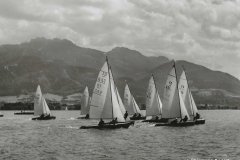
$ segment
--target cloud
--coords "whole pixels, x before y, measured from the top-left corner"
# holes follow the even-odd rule
[[[81,46],[94,48],[107,51],[116,46],[123,46],[138,50],[147,55],[153,55],[157,56],[164,55],[170,58],[187,60],[196,63],[215,69],[228,72],[239,78],[240,78],[240,71],[238,71],[240,58],[239,52],[240,48],[240,1],[236,0],[183,0],[179,1],[173,0],[109,0],[83,0],[79,1],[75,0],[8,0],[9,1],[0,0],[0,44],[24,42],[32,38],[39,37],[55,38],[56,37],[69,39]]]

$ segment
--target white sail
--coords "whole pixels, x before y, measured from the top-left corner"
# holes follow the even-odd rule
[[[192,104],[193,112],[194,118],[196,115],[197,112],[198,114],[198,110],[195,102],[191,93],[190,91],[190,96]]]
[[[168,75],[166,83],[164,90],[163,101],[162,114],[162,118],[181,118],[180,112],[180,108],[179,97],[178,93],[176,75],[175,68],[174,66]]]
[[[42,94],[40,86],[38,85],[35,95],[34,104],[34,114],[35,116],[42,115],[42,114],[47,115],[51,114],[50,110],[47,104],[45,99]]]
[[[190,92],[189,88],[188,83],[185,72],[183,71],[180,77],[178,85],[179,85],[178,87],[183,100],[186,108],[191,119],[193,120],[194,117],[193,112],[193,108],[192,101],[190,96]]]
[[[158,116],[162,114],[162,103],[159,96],[158,92],[156,88],[156,85],[155,85],[153,76],[152,76],[149,81],[148,90],[147,88],[146,104],[146,116]]]
[[[179,93],[180,106],[181,110],[180,109],[181,113],[181,118],[183,119],[186,115],[189,121],[190,118],[188,112],[185,106],[185,104],[183,100],[182,95],[181,96],[180,89],[178,93]]]
[[[109,69],[110,77],[110,85],[112,97],[111,96],[112,100],[113,112],[112,111],[113,115],[113,118],[117,118],[117,121],[120,122],[125,122],[125,121],[123,114],[125,113],[122,113],[120,104],[119,103],[120,99],[121,99],[119,95],[119,97],[117,96],[116,87],[114,83],[113,75],[112,74],[111,69]]]
[[[90,106],[90,118],[94,119],[105,118],[112,118],[112,114],[101,115],[103,114],[104,108],[110,110],[108,111],[112,112],[111,95],[109,82],[109,73],[108,66],[107,62],[105,62],[99,73],[95,86],[93,91],[92,98]],[[108,113],[107,111],[106,113]]]
[[[127,109],[129,115],[132,115],[136,113],[141,113],[140,109],[138,105],[135,100],[135,99],[131,93],[128,85],[126,84],[124,92],[124,104],[126,108],[126,111]]]
[[[132,105],[132,97],[130,91],[130,90],[127,84],[126,84],[124,92],[124,106],[125,106],[127,111],[129,115],[133,115],[135,113],[133,108]]]
[[[123,103],[119,93],[117,87],[115,87],[116,91],[117,97],[121,111],[123,115],[125,114],[126,110]]]
[[[89,98],[90,100],[89,93],[87,85],[86,88],[84,90],[83,94],[81,98],[81,115],[84,115],[89,114],[89,108],[90,110],[89,102]]]

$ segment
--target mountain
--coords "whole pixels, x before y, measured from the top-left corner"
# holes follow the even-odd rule
[[[121,94],[123,96],[123,89],[126,81],[127,81],[133,94],[139,103],[144,103],[145,99],[145,94],[149,78],[152,73],[155,75],[159,91],[162,97],[163,89],[167,75],[173,64],[168,58],[162,56],[156,57],[147,57],[137,51],[122,47],[117,47],[106,53],[93,49],[80,47],[68,40],[64,39],[56,39],[37,38],[28,42],[12,45],[0,45],[0,96],[24,94],[35,91],[37,84],[40,84],[44,93],[51,93],[65,96],[70,94],[82,92],[87,84],[91,93],[93,88],[100,68],[104,62],[107,54],[112,69],[115,80]],[[211,70],[203,66],[184,61],[177,61],[176,64],[179,77],[180,75],[182,66],[184,66],[189,80],[189,84],[193,93],[194,99],[195,97],[198,104],[202,103],[229,104],[234,105],[240,102],[240,81],[227,73]]]

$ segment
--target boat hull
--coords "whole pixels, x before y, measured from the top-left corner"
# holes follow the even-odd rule
[[[35,117],[31,119],[33,120],[52,120],[57,118],[54,116],[50,116],[48,117]]]
[[[90,118],[83,117],[79,117],[76,119],[88,119]]]
[[[130,117],[130,120],[143,120],[147,117]]]
[[[1,114],[0,117],[1,117],[5,116]]]
[[[160,119],[157,120],[155,119],[145,120],[141,122],[155,123],[167,123],[168,121],[168,119],[164,118]]]
[[[197,119],[195,122],[196,125],[203,124],[205,124],[205,119]]]
[[[157,126],[164,126],[179,127],[184,127],[191,126],[195,125],[195,122],[193,121],[189,121],[191,122],[176,123],[158,123],[154,125]]]
[[[14,115],[33,115],[35,113],[33,112],[15,112]]]
[[[106,123],[102,126],[94,125],[96,126],[81,126],[80,129],[114,129],[125,128],[129,128],[130,125],[134,125],[134,121],[132,121],[130,122],[118,123],[114,124]]]

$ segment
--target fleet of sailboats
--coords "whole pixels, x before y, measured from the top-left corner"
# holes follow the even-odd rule
[[[52,115],[49,108],[43,95],[42,94],[41,89],[39,84],[38,86],[35,94],[34,103],[34,116],[37,116],[31,119],[34,120],[46,120],[55,119],[56,117]]]
[[[154,75],[150,77],[146,94],[146,116],[141,115],[142,112],[133,96],[127,83],[126,83],[124,91],[124,100],[123,102],[115,83],[111,68],[106,56],[106,60],[101,69],[98,75],[92,95],[92,98],[90,97],[88,87],[85,88],[81,99],[81,110],[79,119],[91,119],[100,120],[99,125],[82,126],[79,128],[84,129],[96,128],[97,129],[108,129],[127,128],[131,125],[133,125],[135,120],[146,119],[142,122],[151,122],[156,123],[155,126],[190,126],[196,124],[204,124],[206,120],[201,118],[189,87],[187,76],[184,67],[179,79],[178,80],[176,69],[175,62],[168,75],[165,85],[162,100],[160,97],[155,80]],[[56,117],[52,115],[47,103],[42,93],[40,86],[38,85],[35,95],[34,102],[34,118],[31,120],[44,120],[55,119]],[[0,117],[4,116],[0,111]]]

